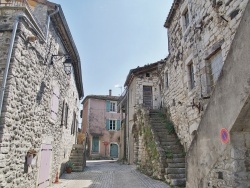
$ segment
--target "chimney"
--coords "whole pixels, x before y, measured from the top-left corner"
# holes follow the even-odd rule
[[[110,88],[109,92],[109,96],[112,96],[112,90]]]

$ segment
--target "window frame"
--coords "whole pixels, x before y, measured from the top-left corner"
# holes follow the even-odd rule
[[[117,126],[116,123],[117,125],[116,121],[118,120],[110,119],[109,120],[109,131],[116,131],[117,130]]]
[[[110,101],[110,107],[109,112],[116,112],[117,108],[117,103],[114,101]]]
[[[164,76],[164,85],[166,91],[169,87],[169,75],[168,71],[169,70],[165,71]]]
[[[193,61],[190,61],[187,66],[188,66],[188,72],[189,84],[189,88],[190,90],[194,89],[196,85],[195,84],[195,74],[194,65]]]

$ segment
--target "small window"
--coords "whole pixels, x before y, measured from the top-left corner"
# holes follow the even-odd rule
[[[190,64],[189,62],[188,69],[190,84],[190,90],[191,90],[195,87],[194,72],[194,66],[192,61]]]
[[[146,77],[150,77],[150,73],[146,73]]]
[[[71,134],[75,135],[73,134],[75,134],[76,124],[76,114],[77,113],[73,112],[73,116],[72,120],[73,118],[71,128]]]
[[[110,111],[112,112],[116,112],[116,103],[114,102],[110,102]]]
[[[189,17],[189,13],[188,9],[184,12],[183,16],[184,24],[184,29],[186,30],[188,27],[190,22]]]
[[[53,120],[57,120],[58,109],[59,105],[59,100],[60,90],[58,86],[55,86],[53,90],[53,92],[51,100],[51,117]]]
[[[68,122],[67,123],[68,119],[68,112],[69,110],[67,102],[65,105],[65,115],[63,116],[65,116],[64,120],[65,118],[64,122],[65,128],[69,127],[67,126]]]
[[[61,126],[63,126],[64,122],[64,118],[65,114],[64,109],[65,111],[65,101],[63,101],[62,114],[61,122]]]
[[[165,89],[168,89],[169,85],[168,71],[166,71],[165,74]]]
[[[211,88],[213,88],[218,79],[219,76],[222,69],[224,62],[223,64],[223,59],[221,50],[220,50],[217,52],[208,59],[209,63],[208,66],[208,70],[209,78],[211,79],[209,79]]]
[[[116,130],[116,120],[110,120],[109,123],[109,130]]]

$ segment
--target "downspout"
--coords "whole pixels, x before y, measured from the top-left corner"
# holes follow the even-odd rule
[[[50,17],[58,12],[59,12],[59,7],[57,7],[56,11],[55,11],[48,16],[47,26],[46,37],[45,39],[43,35],[40,31],[39,33],[39,31],[25,15],[18,15],[16,16],[13,28],[12,33],[9,50],[8,53],[7,58],[6,65],[3,78],[2,85],[0,93],[0,117],[1,117],[3,102],[5,91],[8,74],[10,63],[12,53],[15,39],[16,35],[17,28],[21,18],[23,18],[32,28],[37,34],[42,41],[46,43],[47,42],[47,38],[49,29]]]
[[[46,42],[47,42],[49,30],[50,21],[50,17],[59,12],[59,6],[57,6],[57,9],[55,11],[48,15],[48,17],[46,27],[46,40],[45,38]]]

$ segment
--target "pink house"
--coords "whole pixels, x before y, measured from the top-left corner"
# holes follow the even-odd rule
[[[117,104],[119,97],[111,95],[111,89],[108,95],[90,95],[86,96],[82,103],[83,104],[82,125],[82,129],[83,133],[88,133],[88,155],[92,158],[119,158],[120,152],[120,138],[121,120],[122,118],[120,113],[117,113]]]

